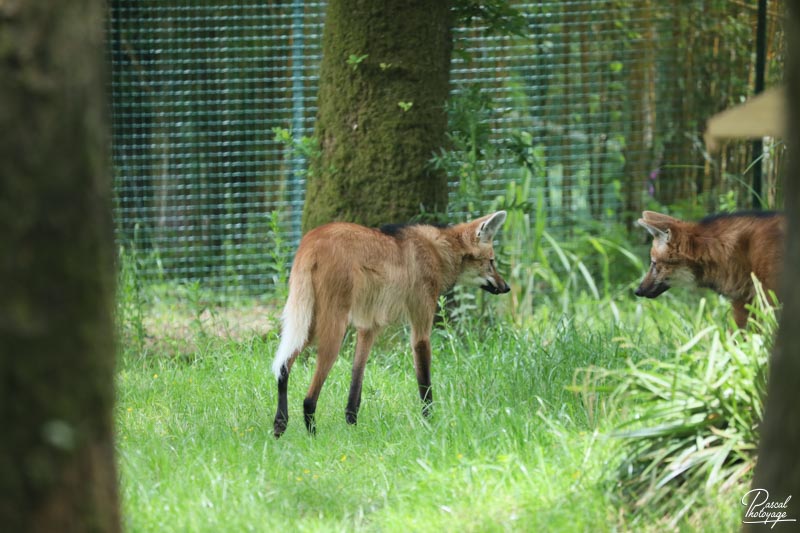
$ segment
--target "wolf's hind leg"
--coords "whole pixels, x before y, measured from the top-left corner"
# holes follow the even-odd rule
[[[304,410],[304,419],[308,432],[313,435],[316,431],[314,419],[318,397],[326,379],[339,353],[347,324],[345,320],[338,320],[318,332],[318,345],[317,366],[303,404]]]
[[[369,354],[377,333],[374,329],[358,329],[356,345],[352,371],[351,383],[347,406],[345,412],[345,416],[347,424],[356,424],[358,412],[360,407],[362,387],[365,367]]]
[[[288,402],[287,398],[288,380],[291,368],[298,354],[303,351],[305,347],[293,353],[292,355],[281,368],[277,381],[278,389],[278,403],[274,423],[274,437],[279,438],[285,432],[288,422]]]

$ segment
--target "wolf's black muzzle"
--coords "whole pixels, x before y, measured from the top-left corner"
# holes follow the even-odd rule
[[[645,297],[650,299],[655,298],[670,288],[670,286],[666,283],[659,283],[652,286],[646,288],[641,284],[635,291],[635,295],[639,297]]]
[[[490,283],[486,283],[480,287],[482,289],[492,294],[501,294],[506,293],[510,291],[510,286],[506,283],[504,281],[502,287],[498,287]]]

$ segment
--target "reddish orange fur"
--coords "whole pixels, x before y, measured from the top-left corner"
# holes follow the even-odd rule
[[[654,297],[661,293],[657,289],[659,283],[670,285],[670,281],[676,277],[684,278],[691,274],[697,286],[710,288],[732,301],[735,321],[739,327],[745,327],[748,315],[745,306],[753,301],[755,291],[751,278],[751,272],[757,277],[766,291],[777,291],[783,256],[786,223],[783,214],[735,214],[712,217],[698,223],[685,222],[662,214],[646,211],[638,223],[655,234],[651,254],[651,267],[637,290],[637,295]]]
[[[374,338],[383,326],[405,319],[411,324],[415,366],[423,401],[430,402],[430,335],[439,295],[459,281],[485,282],[494,293],[509,291],[494,265],[494,254],[491,237],[505,218],[504,211],[471,222],[445,228],[423,225],[406,226],[395,235],[350,223],[331,223],[312,230],[302,239],[295,258],[290,278],[290,296],[284,316],[284,336],[305,339],[305,345],[316,339],[318,343],[317,367],[304,404],[307,426],[313,431],[313,415],[320,390],[336,358],[347,326],[351,323],[358,332],[350,399],[347,412],[348,422],[354,423],[359,404],[363,370]],[[278,437],[285,427],[287,414],[281,403],[281,366],[285,365],[286,381],[294,359],[305,346],[291,345],[276,357],[275,369],[279,379],[279,403],[274,432]],[[311,312],[307,335],[289,331],[294,323],[306,323],[301,319],[286,319]]]

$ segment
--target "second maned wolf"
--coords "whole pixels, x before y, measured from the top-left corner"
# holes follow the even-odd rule
[[[786,227],[785,216],[774,212],[728,213],[709,216],[696,223],[682,221],[666,215],[645,210],[637,222],[653,236],[649,269],[635,293],[638,297],[655,298],[671,287],[676,286],[709,288],[729,299],[732,303],[735,323],[741,328],[745,327],[748,316],[745,306],[753,301],[755,294],[751,273],[760,281],[765,291],[777,291],[783,256]]]

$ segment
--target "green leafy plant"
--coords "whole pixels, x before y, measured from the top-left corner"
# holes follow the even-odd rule
[[[312,136],[303,136],[296,138],[293,134],[292,130],[288,128],[273,127],[272,130],[275,135],[274,140],[281,143],[290,149],[293,155],[301,156],[309,159],[313,159],[319,157],[321,153],[318,140]]]
[[[513,7],[505,0],[458,0],[453,7],[457,19],[468,25],[476,20],[485,25],[485,33],[492,35],[513,35],[524,36],[527,25],[523,12]]]
[[[751,311],[751,319],[747,330],[732,329],[732,325],[709,325],[697,332],[690,330],[683,334],[683,343],[675,350],[673,359],[660,360],[648,358],[636,363],[629,361],[627,368],[614,370],[587,369],[595,381],[594,391],[611,391],[611,409],[623,413],[624,420],[611,435],[620,441],[622,461],[616,473],[616,483],[624,499],[638,515],[667,517],[671,528],[710,490],[725,490],[737,485],[753,468],[757,446],[757,428],[762,416],[763,399],[766,389],[766,367],[777,323],[775,312],[759,285],[757,301]],[[636,343],[622,340],[631,347]]]
[[[453,196],[449,202],[449,212],[479,216],[489,209],[492,200],[483,194],[482,183],[485,179],[491,178],[496,169],[499,148],[490,142],[491,130],[491,120],[496,114],[490,97],[477,87],[461,88],[447,103],[449,130],[447,134],[449,147],[432,156],[431,165],[435,169],[444,171],[455,188]]]
[[[199,340],[206,341],[209,339],[209,334],[204,323],[205,316],[213,317],[214,311],[202,289],[201,283],[197,281],[193,281],[182,284],[182,290],[183,296],[186,300],[192,317],[190,324],[191,329],[194,337]]]
[[[119,337],[127,342],[131,343],[140,352],[144,350],[146,335],[144,320],[145,295],[143,290],[136,249],[134,243],[129,250],[121,245],[119,249],[119,268],[116,307],[116,321]]]
[[[346,61],[349,66],[355,71],[358,67],[369,55],[367,54],[360,55],[354,54],[350,54]]]
[[[296,137],[290,128],[273,127],[272,130],[275,135],[274,140],[284,145],[290,156],[304,159],[309,162],[313,162],[318,161],[322,154],[319,142],[317,138],[313,136],[302,136]],[[298,174],[313,175],[313,164],[309,164],[304,166],[303,170],[296,172]],[[332,166],[329,171],[334,171]]]
[[[632,251],[626,230],[590,220],[574,226],[570,235],[548,230],[547,189],[547,163],[543,147],[535,143],[531,133],[524,131],[514,132],[505,142],[491,142],[491,121],[498,115],[486,93],[474,87],[461,90],[448,104],[450,148],[437,154],[432,161],[433,167],[445,170],[455,184],[449,211],[475,217],[500,209],[508,211],[508,218],[500,234],[498,258],[501,270],[513,290],[503,305],[474,291],[456,288],[453,297],[453,319],[476,315],[490,316],[498,311],[521,323],[534,317],[535,306],[558,308],[560,313],[568,313],[576,302],[587,298],[607,308],[616,320],[620,314],[615,299],[629,290],[632,283],[637,282],[643,267],[638,255]],[[505,179],[505,192],[492,198],[485,194],[484,182],[499,173],[495,161],[510,158],[517,163],[513,179]]]

